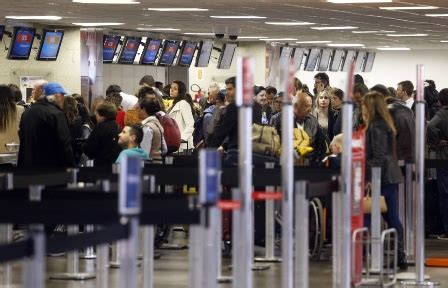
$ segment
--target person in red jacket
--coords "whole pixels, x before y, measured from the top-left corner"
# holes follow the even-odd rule
[[[119,93],[113,92],[108,95],[105,100],[106,102],[110,102],[114,104],[116,106],[117,112],[116,118],[116,122],[121,130],[125,127],[125,114],[126,114],[121,105],[122,99],[123,99],[121,95]]]

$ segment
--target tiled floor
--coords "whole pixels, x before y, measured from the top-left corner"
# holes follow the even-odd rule
[[[187,250],[177,251],[166,251],[159,251],[163,255],[161,259],[155,261],[155,288],[173,288],[188,287],[188,275],[189,267]],[[310,287],[331,287],[332,268],[330,261],[310,262]],[[260,272],[254,272],[254,287],[261,288],[281,287],[281,264],[270,264],[271,268],[268,270]],[[80,281],[65,281],[47,280],[47,288],[96,288],[96,280]],[[435,255],[448,257],[448,242],[433,240],[427,240],[427,256],[430,257]],[[47,266],[48,276],[53,273],[64,272],[66,261],[64,257],[52,257],[47,259]],[[433,279],[441,282],[441,287],[448,287],[448,268],[426,268],[426,271]],[[109,288],[118,288],[118,269],[110,269]],[[14,283],[20,283],[20,263],[15,263],[13,268],[14,276]],[[85,269],[93,269],[94,260],[81,260],[81,272]],[[230,259],[224,259],[224,267],[226,268],[229,263]],[[220,287],[225,288],[231,287],[231,284],[221,284]],[[139,287],[141,287],[141,270],[139,270]],[[226,274],[231,273],[227,268],[222,271]],[[412,271],[413,267],[409,269]]]

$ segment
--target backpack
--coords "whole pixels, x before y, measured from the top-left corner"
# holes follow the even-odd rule
[[[180,146],[181,142],[181,135],[180,130],[175,120],[168,115],[166,114],[162,116],[163,115],[156,114],[156,116],[162,126],[164,130],[164,131],[163,135],[167,146],[168,152],[166,153],[172,153],[178,150]]]
[[[277,157],[280,155],[281,147],[280,142],[280,138],[275,127],[266,125],[253,124],[252,129],[252,149],[253,153],[269,156]]]
[[[195,121],[194,126],[193,137],[193,141],[194,147],[198,148],[200,146],[201,149],[205,140],[204,133],[204,117],[209,114],[213,114],[209,112],[204,112],[204,114]]]

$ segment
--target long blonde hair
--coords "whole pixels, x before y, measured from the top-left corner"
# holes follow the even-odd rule
[[[391,116],[387,107],[387,105],[383,95],[377,92],[370,92],[363,97],[363,104],[367,108],[368,112],[367,127],[377,118],[382,118],[385,122],[394,135],[396,134],[396,129]]]

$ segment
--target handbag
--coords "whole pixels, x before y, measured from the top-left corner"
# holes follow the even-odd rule
[[[369,187],[366,192],[366,194],[363,200],[364,204],[364,214],[371,214],[372,210],[372,205],[371,190]],[[382,213],[386,213],[388,208],[387,209],[387,205],[384,196],[381,196],[380,199],[380,212]]]
[[[278,157],[280,154],[280,149],[281,147],[280,142],[280,138],[274,126],[270,126],[257,124],[253,124],[252,131],[252,147],[253,153],[269,156]]]

